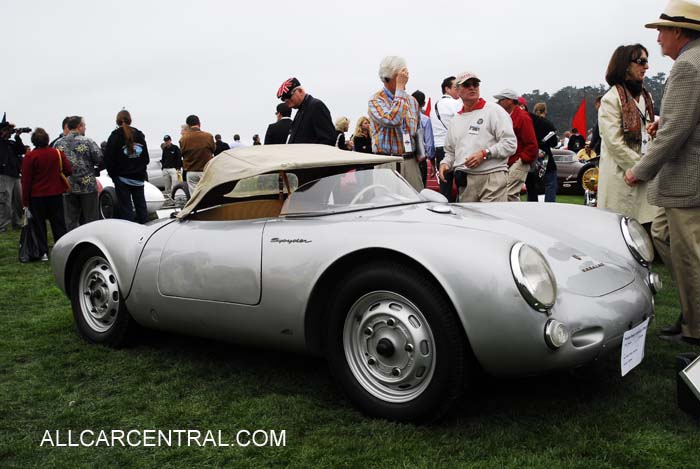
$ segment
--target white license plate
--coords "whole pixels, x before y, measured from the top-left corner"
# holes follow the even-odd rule
[[[647,329],[649,322],[648,318],[637,326],[625,332],[623,336],[623,340],[621,350],[621,375],[624,376],[630,371],[640,364],[644,357],[645,342]]]

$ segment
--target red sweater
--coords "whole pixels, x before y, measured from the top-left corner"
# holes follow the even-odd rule
[[[24,207],[28,206],[29,199],[32,197],[38,197],[53,196],[63,194],[67,189],[65,182],[60,176],[59,171],[59,153],[61,158],[63,169],[63,174],[67,176],[72,174],[72,168],[69,161],[63,153],[53,148],[48,147],[35,149],[25,155],[22,165],[21,183],[22,187],[22,202]]]
[[[511,117],[513,122],[513,129],[517,139],[517,146],[516,153],[507,159],[509,167],[520,158],[525,164],[530,164],[537,158],[539,147],[532,120],[527,112],[516,105],[511,113]]]

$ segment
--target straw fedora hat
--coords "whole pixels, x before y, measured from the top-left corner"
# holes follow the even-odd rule
[[[662,14],[660,15],[659,20],[645,25],[646,28],[655,29],[659,27],[673,27],[689,29],[700,31],[700,2],[696,1],[680,0],[670,0]]]

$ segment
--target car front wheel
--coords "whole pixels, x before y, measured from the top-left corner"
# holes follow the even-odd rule
[[[79,334],[87,341],[91,343],[99,343],[115,347],[123,345],[133,322],[126,308],[113,267],[100,250],[94,247],[89,247],[80,253],[72,270],[71,281],[71,303],[74,317]]]
[[[438,285],[424,275],[398,264],[378,264],[360,267],[344,279],[331,306],[333,314],[329,324],[327,353],[331,371],[352,402],[362,411],[372,416],[393,420],[418,423],[435,420],[444,414],[460,395],[470,372],[466,338],[452,306]]]

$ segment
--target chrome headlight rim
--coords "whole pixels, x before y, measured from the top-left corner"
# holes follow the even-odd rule
[[[557,292],[557,286],[555,278],[550,266],[546,259],[538,249],[523,242],[517,242],[512,246],[510,256],[511,271],[517,287],[523,297],[530,306],[537,311],[543,313],[548,314],[556,302]],[[531,290],[526,279],[521,267],[520,260],[520,254],[523,248],[529,248],[539,255],[543,263],[550,281],[553,292],[552,302],[545,302],[537,298]]]
[[[627,245],[630,252],[637,262],[644,267],[648,268],[653,260],[653,245],[651,240],[642,226],[636,219],[628,217],[621,217],[620,221],[620,225],[623,237]],[[649,244],[651,251],[651,258],[647,259],[642,252],[642,247],[637,244],[631,233],[630,225],[634,223],[638,225],[646,238],[646,242]]]

